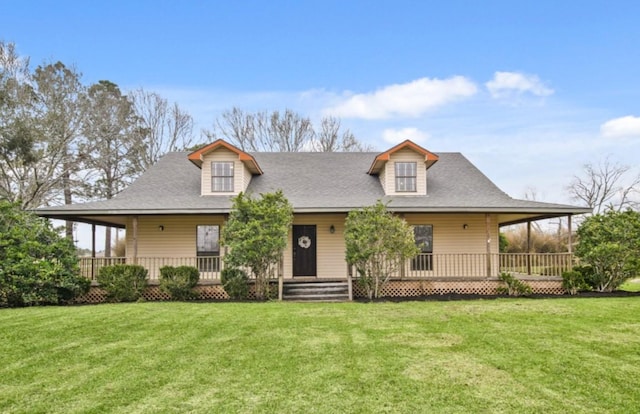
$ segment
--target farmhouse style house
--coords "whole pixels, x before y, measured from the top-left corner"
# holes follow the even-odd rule
[[[561,293],[559,273],[572,265],[571,242],[564,254],[500,254],[498,241],[500,226],[556,217],[567,217],[588,212],[587,208],[514,199],[505,194],[460,153],[433,153],[410,141],[403,142],[381,153],[247,153],[220,139],[192,153],[181,152],[169,153],[120,194],[109,200],[39,209],[40,216],[126,229],[126,258],[86,258],[82,267],[87,276],[94,278],[99,267],[116,261],[141,264],[148,269],[151,281],[157,280],[161,265],[195,265],[201,272],[201,295],[211,298],[227,297],[219,282],[225,249],[219,238],[234,197],[241,192],[257,194],[282,190],[294,208],[294,221],[288,237],[288,246],[279,266],[273,270],[273,277],[280,280],[279,293],[287,299],[309,287],[310,297],[322,290],[355,297],[363,295],[354,279],[357,275],[345,262],[344,224],[348,211],[375,204],[380,199],[412,226],[422,254],[404,264],[384,291],[387,296],[408,296],[444,293],[495,293],[500,272],[508,271],[528,280],[535,292]]]

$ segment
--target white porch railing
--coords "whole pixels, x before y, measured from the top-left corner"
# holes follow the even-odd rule
[[[455,254],[422,254],[413,259],[406,261],[392,277],[401,279],[426,278],[468,277],[473,278],[495,277],[504,272],[510,273],[520,276],[561,276],[564,271],[570,270],[573,264],[573,255],[569,253],[492,254],[480,253],[457,253]],[[356,272],[352,269],[351,274],[357,278]]]
[[[135,264],[140,265],[147,269],[149,280],[156,281],[160,279],[160,269],[164,266],[191,266],[195,267],[200,271],[200,281],[219,281],[221,271],[223,266],[223,262],[219,256],[199,256],[197,257],[139,257],[135,258],[125,257],[98,258],[84,257],[80,257],[80,267],[81,275],[91,280],[96,280],[101,268],[105,266],[119,264]],[[278,263],[268,270],[270,279],[278,279],[278,274],[282,272],[282,263]],[[251,272],[247,272],[250,278],[252,277]]]
[[[573,255],[569,253],[530,253],[502,254],[461,253],[457,254],[422,254],[411,260],[406,261],[393,277],[410,279],[416,278],[477,277],[498,276],[502,271],[520,275],[561,276],[563,272],[571,269],[573,262]],[[200,280],[207,281],[219,281],[223,262],[220,257],[139,257],[135,259],[122,257],[102,258],[81,257],[80,262],[81,275],[95,281],[101,267],[116,264],[140,264],[149,271],[149,280],[158,280],[160,276],[160,268],[164,266],[194,266],[200,270]],[[283,273],[281,262],[271,270],[271,279],[277,279],[279,274]],[[347,279],[348,274],[331,276],[337,278],[343,277]],[[357,277],[356,272],[351,269],[351,276]]]

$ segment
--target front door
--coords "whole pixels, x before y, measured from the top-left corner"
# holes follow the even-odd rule
[[[316,225],[293,225],[292,234],[293,232],[293,277],[306,276],[316,276]]]

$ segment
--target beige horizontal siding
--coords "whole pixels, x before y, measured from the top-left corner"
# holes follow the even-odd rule
[[[342,278],[346,277],[347,266],[345,260],[344,226],[346,214],[303,214],[294,216],[294,225],[316,225],[317,260],[317,278]],[[292,254],[293,248],[292,231],[290,231],[288,237],[288,242],[284,257],[284,278],[292,278],[293,273]],[[330,227],[332,224],[335,228],[335,232],[330,234]]]
[[[414,225],[423,224],[429,224],[433,225],[433,254],[439,254],[462,253],[486,253],[486,229],[485,214],[412,214],[404,214],[405,220],[410,224]],[[498,228],[495,215],[490,215],[490,223],[491,253],[498,253]],[[463,228],[463,224],[467,224],[467,229]]]
[[[221,232],[224,221],[224,215],[208,215],[182,216],[173,215],[169,216],[140,216],[138,220],[138,257],[194,257],[196,253],[196,225],[219,225]],[[433,254],[465,254],[482,255],[486,253],[486,227],[484,214],[411,214],[404,214],[405,220],[412,225],[428,224],[433,225]],[[346,214],[300,214],[294,216],[294,224],[316,225],[317,261],[317,278],[341,278],[346,277],[344,230]],[[293,246],[292,233],[290,230],[284,256],[284,278],[292,278],[292,252]],[[495,215],[490,215],[491,254],[498,254],[498,229]],[[127,219],[127,255],[131,258],[133,250],[132,218]],[[485,267],[480,266],[478,273],[483,276]],[[335,233],[330,233],[331,225],[335,226]],[[164,230],[160,230],[159,226],[163,226]],[[465,223],[467,228],[462,228]]]
[[[250,183],[252,176],[252,175],[248,168],[247,169],[243,162],[242,165],[242,171],[244,172],[243,177],[243,181],[241,189],[244,193],[248,187]]]
[[[385,188],[385,193],[389,195],[426,195],[427,191],[426,172],[425,157],[409,148],[405,148],[391,154],[390,159],[384,166],[385,173],[382,176],[386,183],[382,186]],[[416,192],[396,192],[395,173],[395,162],[416,162],[417,166],[416,179]]]
[[[201,225],[219,225],[221,230],[225,216],[217,215],[178,216],[172,215],[166,216],[138,216],[138,248],[137,253],[138,257],[196,257],[196,226]],[[133,250],[133,231],[127,231],[127,255],[131,257]],[[127,230],[132,229],[132,218],[127,218]],[[160,230],[159,226],[164,226],[164,231]]]
[[[246,176],[247,172],[244,163],[239,160],[237,154],[225,148],[219,148],[207,154],[203,157],[203,161],[201,173],[201,195],[233,195],[245,190],[248,183]],[[211,173],[211,163],[216,161],[221,162],[234,162],[234,192],[212,192]]]
[[[388,165],[388,163],[386,163],[384,168],[381,169],[378,177],[384,192],[387,194],[387,188],[386,176],[387,178],[386,169],[386,165]]]

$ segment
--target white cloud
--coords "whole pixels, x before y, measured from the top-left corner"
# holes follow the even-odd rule
[[[539,97],[548,96],[554,93],[554,90],[544,85],[542,81],[535,75],[531,75],[515,72],[495,72],[493,79],[485,84],[493,98],[507,98],[528,93]]]
[[[392,144],[396,144],[404,141],[408,139],[416,143],[423,143],[429,138],[428,134],[416,128],[408,127],[410,128],[396,129],[384,129],[382,133],[382,137],[384,141]]]
[[[327,109],[325,113],[345,118],[386,119],[394,116],[409,117],[419,117],[427,111],[454,101],[474,95],[477,91],[476,85],[466,77],[456,76],[446,79],[439,79],[421,78],[408,83],[390,85],[373,92],[348,96],[341,102]]]
[[[640,138],[640,117],[628,116],[617,118],[608,121],[601,125],[600,130],[602,136],[606,138]]]

